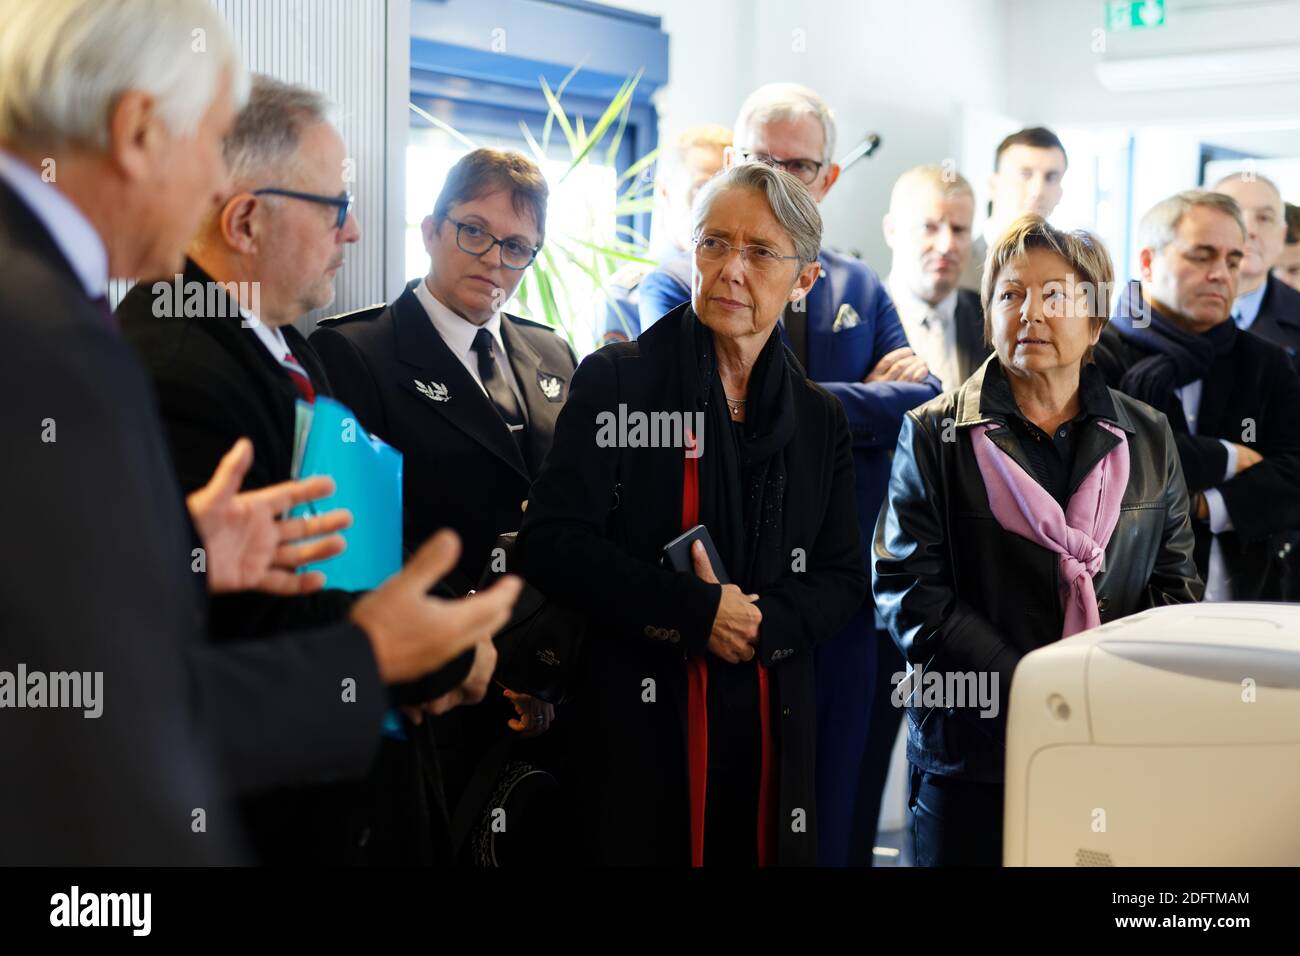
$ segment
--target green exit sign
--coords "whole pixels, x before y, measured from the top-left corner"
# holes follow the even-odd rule
[[[1161,26],[1165,23],[1165,0],[1107,0],[1105,9],[1107,29],[1112,32]]]

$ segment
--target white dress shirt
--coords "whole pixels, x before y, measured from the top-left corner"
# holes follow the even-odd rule
[[[263,345],[277,363],[283,364],[286,354],[292,354],[282,332],[278,327],[272,327],[261,321],[241,304],[238,308],[244,323],[247,327],[251,328],[257,338]]]
[[[1220,491],[1216,487],[1204,491],[1209,513],[1209,526],[1214,537],[1211,544],[1204,601],[1232,601],[1230,582],[1218,535],[1234,529]],[[1203,384],[1200,379],[1174,391],[1181,401],[1190,434],[1196,435]],[[1228,458],[1224,476],[1225,482],[1235,476],[1237,463],[1237,449],[1233,443],[1220,438],[1227,451]]]
[[[1256,290],[1238,296],[1234,301],[1232,319],[1241,330],[1249,330],[1257,318],[1267,289],[1267,281]]]
[[[956,288],[937,304],[933,306],[914,295],[906,285],[891,274],[888,284],[888,290],[912,349],[941,381],[945,390],[956,389],[962,381],[959,371],[955,314],[958,297]]]
[[[454,312],[439,301],[428,288],[427,281],[422,279],[415,287],[415,294],[428,315],[436,331],[450,350],[459,360],[486,395],[486,390],[480,377],[478,366],[478,353],[472,350],[474,341],[480,327],[487,329],[493,338],[498,368],[518,400],[521,412],[527,421],[527,407],[512,368],[501,334],[501,313],[496,311],[482,326],[475,325]]]
[[[18,196],[45,227],[79,279],[90,300],[106,297],[109,282],[107,253],[102,240],[94,227],[77,206],[54,185],[43,180],[40,174],[12,155],[0,150],[0,177]]]

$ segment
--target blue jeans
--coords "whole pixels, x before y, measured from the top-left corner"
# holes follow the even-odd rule
[[[912,812],[912,830],[915,865],[928,867],[943,866],[1000,866],[1002,858],[1003,812],[1004,786],[1000,783],[982,783],[930,773],[910,765],[909,807]]]

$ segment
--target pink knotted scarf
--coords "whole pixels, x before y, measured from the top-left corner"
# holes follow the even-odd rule
[[[989,506],[1002,528],[1058,554],[1064,618],[1063,638],[1101,624],[1092,577],[1102,568],[1105,548],[1117,523],[1121,500],[1128,482],[1130,464],[1126,438],[1122,430],[1102,420],[1097,423],[1118,436],[1121,441],[1089,473],[1071,497],[1064,511],[1053,497],[1012,458],[984,434],[995,424],[982,424],[972,428],[972,445],[988,494]]]

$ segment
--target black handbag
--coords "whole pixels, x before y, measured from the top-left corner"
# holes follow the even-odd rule
[[[551,602],[538,590],[525,582],[508,622],[493,639],[498,655],[495,679],[509,689],[555,705],[563,702],[571,690],[586,625],[580,616]],[[499,535],[478,587],[481,591],[503,575],[512,563],[510,559],[516,545],[517,532]]]

